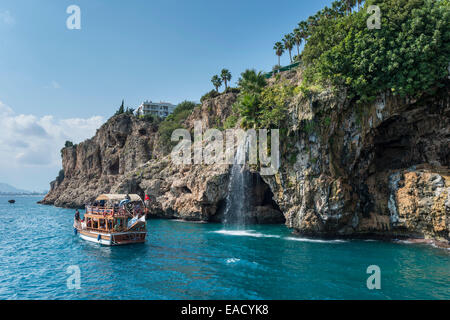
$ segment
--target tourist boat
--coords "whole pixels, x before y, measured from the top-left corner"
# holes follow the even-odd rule
[[[9,200],[7,201],[11,204],[13,204],[17,201],[13,200]]]
[[[103,194],[98,197],[93,205],[87,205],[83,220],[78,220],[74,219],[74,230],[75,234],[79,234],[80,238],[92,242],[110,246],[140,243],[145,242],[147,232],[146,225],[146,216],[147,210],[140,196],[135,194]]]

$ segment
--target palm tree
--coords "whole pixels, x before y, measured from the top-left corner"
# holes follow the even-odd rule
[[[242,118],[241,123],[247,128],[255,128],[257,123],[257,118],[259,111],[259,102],[258,95],[253,93],[249,93],[251,94],[246,94],[241,97],[239,101],[238,107]]]
[[[290,58],[290,61],[292,65],[292,54],[291,54],[294,43],[294,38],[292,34],[286,34],[283,40],[284,44],[284,47],[288,50]]]
[[[266,81],[264,76],[262,72],[258,72],[258,73],[253,69],[247,69],[245,72],[241,73],[241,77],[238,81],[238,85],[239,85],[243,92],[250,93],[260,93],[262,89],[266,86]]]
[[[228,69],[222,69],[221,73],[221,77],[225,85],[225,91],[228,87],[228,82],[231,80],[232,76]]]
[[[347,13],[350,14],[352,10],[352,9],[355,5],[356,4],[356,0],[343,0],[346,6]]]
[[[362,2],[364,1],[362,0],[357,0],[358,8],[358,12],[360,10]]]
[[[214,75],[211,80],[212,83],[216,89],[217,93],[219,88],[222,84],[222,80],[218,75]]]
[[[298,24],[300,31],[300,32],[304,41],[306,42],[306,40],[309,34],[309,31],[308,22],[304,21],[302,21]]]
[[[341,16],[345,14],[345,4],[341,1],[337,0],[332,3],[332,9],[330,9],[334,12],[335,16],[336,17],[337,17]]]
[[[328,19],[332,17],[333,17],[333,10],[330,8],[326,6],[323,10],[322,12],[323,16],[327,18]]]
[[[315,16],[310,16],[307,20],[307,21],[308,26],[311,30],[313,26],[314,27],[318,25],[319,15],[317,14],[313,15]]]
[[[284,52],[284,47],[282,43],[283,42],[276,42],[273,48],[275,50],[276,54],[278,57],[278,65],[280,65],[280,58]]]
[[[302,32],[301,32],[300,28],[295,28],[293,31],[293,38],[295,45],[296,43],[297,49],[297,56],[299,57],[300,55],[299,48],[303,38]]]

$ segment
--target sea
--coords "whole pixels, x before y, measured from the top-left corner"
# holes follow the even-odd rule
[[[74,210],[36,204],[40,198],[35,196],[17,196],[15,204],[8,204],[9,197],[0,196],[0,299],[98,300],[103,299],[238,299],[276,299],[299,300],[334,299],[450,299],[450,251],[425,244],[417,244],[399,241],[347,240],[325,240],[296,237],[285,225],[248,225],[240,228],[218,224],[185,222],[173,220],[148,220],[148,236],[145,244],[109,247],[84,241],[74,234],[73,225]]]

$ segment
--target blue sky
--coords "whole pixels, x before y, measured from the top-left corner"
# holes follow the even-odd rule
[[[9,183],[21,188],[41,190],[48,188],[48,182],[55,177],[60,167],[59,151],[65,138],[79,142],[91,136],[99,125],[115,112],[123,98],[127,106],[136,107],[144,100],[180,102],[186,99],[198,101],[202,95],[213,88],[210,82],[211,77],[225,67],[233,73],[233,85],[241,72],[248,68],[269,71],[277,62],[272,45],[300,22],[332,1],[279,0],[275,1],[233,0],[223,1],[201,0],[180,1],[162,0],[155,1],[141,0],[124,1],[90,0],[71,1],[55,0],[1,0],[0,5],[0,115],[3,119],[0,141],[0,151],[12,154],[9,160],[0,162],[0,182]],[[66,25],[66,8],[73,3],[81,8],[81,30],[67,30]],[[289,64],[286,54],[282,59],[282,64]]]

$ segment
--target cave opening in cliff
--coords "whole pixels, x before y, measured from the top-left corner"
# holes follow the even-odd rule
[[[392,215],[396,209],[394,205],[395,193],[398,187],[404,184],[403,177],[404,173],[414,171],[420,168],[431,168],[436,171],[448,167],[450,155],[448,145],[448,119],[445,115],[445,111],[442,107],[443,103],[432,100],[423,100],[411,105],[400,114],[393,115],[387,118],[374,128],[365,146],[360,153],[359,168],[355,172],[354,184],[358,191],[363,217],[370,218],[373,212],[385,212]]]
[[[230,197],[220,200],[217,204],[216,214],[213,220],[227,224],[233,225],[240,221],[243,225],[256,224],[281,224],[285,223],[285,218],[279,206],[273,199],[274,196],[269,186],[262,178],[259,173],[246,170],[244,171],[245,178],[245,185],[241,190],[246,196],[238,198],[245,202],[239,206],[242,210],[242,212],[236,212],[236,206],[230,205]],[[228,208],[229,211],[231,206],[231,224],[227,222],[224,216]],[[241,214],[241,217],[232,217],[237,214]]]
[[[285,223],[285,218],[279,206],[273,199],[274,196],[270,187],[262,178],[260,174],[256,172],[252,172],[250,175],[248,187],[249,210],[252,214],[250,215],[254,223],[259,223],[263,224],[270,223]]]
[[[120,171],[119,172],[120,167],[119,158],[116,158],[110,163],[109,168],[109,173],[113,175],[118,175]]]

